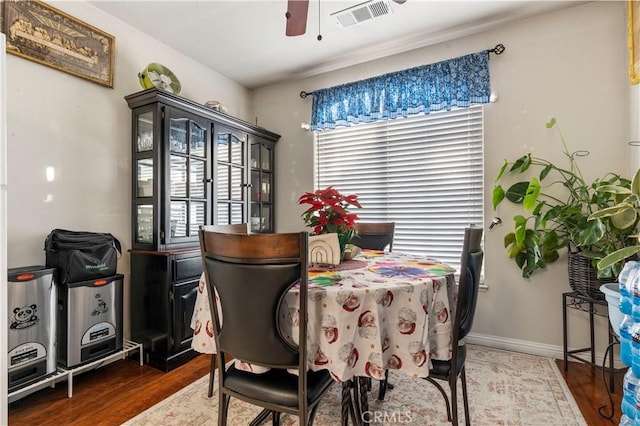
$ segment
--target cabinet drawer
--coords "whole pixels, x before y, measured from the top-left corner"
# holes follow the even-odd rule
[[[192,257],[179,259],[174,260],[174,281],[178,281],[195,277],[200,276],[203,270],[202,260],[201,256]]]

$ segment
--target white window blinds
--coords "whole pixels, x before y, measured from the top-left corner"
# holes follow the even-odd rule
[[[459,266],[464,230],[470,224],[482,226],[483,218],[483,110],[481,105],[466,108],[339,128],[316,133],[316,188],[324,188],[331,185],[344,194],[357,193],[363,209],[353,209],[359,216],[361,221],[396,221],[394,250],[423,254],[438,258],[455,267]]]

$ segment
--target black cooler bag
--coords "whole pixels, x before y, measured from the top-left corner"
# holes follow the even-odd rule
[[[46,266],[56,268],[54,275],[57,284],[65,285],[75,282],[92,280],[112,276],[116,274],[118,256],[121,252],[120,242],[110,233],[83,232],[54,229],[45,239]]]

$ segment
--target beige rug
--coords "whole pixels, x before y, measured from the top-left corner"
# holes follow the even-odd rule
[[[471,424],[484,426],[507,425],[514,426],[587,425],[553,359],[477,346],[469,345],[467,365],[467,380],[469,393]],[[389,379],[396,387],[388,391],[384,402],[377,401],[377,384],[375,380],[369,399],[374,424],[433,425],[447,425],[447,421],[444,400],[434,386],[421,379],[415,379],[392,370]],[[125,423],[128,426],[178,426],[215,425],[217,421],[217,391],[211,399],[207,397],[208,376],[205,376]],[[335,384],[321,402],[313,425],[332,426],[340,424],[340,385]],[[232,398],[229,410],[229,425],[247,425],[261,410]],[[284,414],[281,418],[281,425],[296,425],[298,420]],[[464,415],[460,395],[459,410],[461,420]]]

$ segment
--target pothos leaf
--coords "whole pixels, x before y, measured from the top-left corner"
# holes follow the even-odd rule
[[[525,196],[523,200],[523,206],[526,210],[531,211],[535,206],[541,190],[540,181],[536,177],[532,177],[528,185]]]
[[[504,190],[500,184],[493,188],[492,201],[493,209],[495,210],[500,202],[505,198],[505,194]]]
[[[523,202],[529,183],[525,181],[519,182],[511,186],[506,192],[505,197],[510,201],[517,204],[521,204]]]

